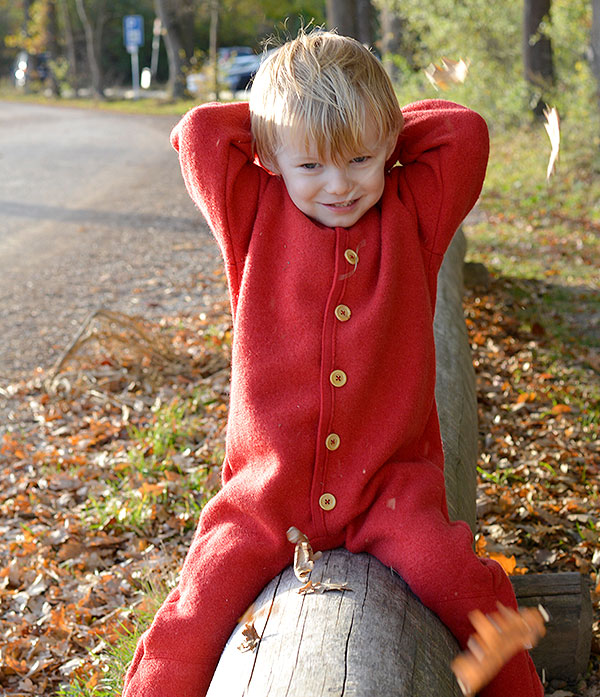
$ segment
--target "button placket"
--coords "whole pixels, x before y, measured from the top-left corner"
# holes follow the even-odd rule
[[[336,319],[341,323],[347,322],[351,317],[352,313],[347,304],[340,303],[335,306],[334,313]],[[333,494],[326,492],[319,497],[319,505],[323,511],[328,511],[333,510],[337,504],[336,498]],[[329,378],[332,385],[337,388],[343,387],[347,381],[347,375],[342,369],[334,369],[330,374]],[[332,432],[326,437],[325,444],[326,448],[330,451],[335,451],[340,447],[341,441],[340,437],[337,433]],[[355,271],[359,260],[357,252],[349,248],[344,251],[344,257],[347,262],[353,265]]]
[[[349,378],[346,372],[340,368],[335,367],[336,357],[336,347],[338,340],[336,325],[348,322],[352,316],[351,308],[342,301],[349,278],[356,272],[359,259],[358,252],[348,247],[348,234],[346,230],[339,230],[338,251],[340,261],[336,265],[336,282],[337,288],[332,287],[327,323],[324,328],[327,333],[331,332],[328,342],[331,351],[325,359],[330,361],[330,365],[328,378],[331,386],[337,388],[331,392],[328,400],[327,419],[329,426],[322,436],[321,447],[325,446],[320,459],[319,477],[317,487],[313,490],[316,495],[318,506],[324,514],[336,508],[338,502],[334,494],[327,490],[328,482],[328,465],[331,455],[340,448],[342,438],[332,427],[335,422],[335,403],[337,399],[337,390],[345,386]],[[338,273],[345,264],[353,266],[350,272]],[[326,526],[324,517],[321,522]]]

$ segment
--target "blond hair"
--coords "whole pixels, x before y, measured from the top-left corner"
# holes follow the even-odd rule
[[[369,121],[383,142],[399,133],[403,123],[401,111],[390,80],[381,63],[368,49],[355,39],[317,30],[308,33],[301,32],[297,38],[282,45],[263,62],[254,80],[250,97],[251,126],[257,153],[262,162],[267,165],[276,161],[277,150],[283,145],[286,134],[303,135],[306,141],[316,146],[318,156],[340,159],[349,153],[362,150],[365,128]]]

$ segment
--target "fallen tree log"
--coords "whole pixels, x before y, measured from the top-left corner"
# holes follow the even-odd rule
[[[541,603],[547,610],[550,616],[546,635],[531,653],[538,672],[550,680],[556,679],[574,682],[587,671],[590,656],[592,637],[592,607],[589,577],[577,572],[531,574],[510,577],[520,606],[536,606]]]
[[[298,595],[299,583],[290,567],[266,587],[253,606],[253,619],[260,641],[256,649],[243,652],[237,649],[243,641],[243,624],[238,625],[227,645],[213,679],[207,697],[332,697],[404,696],[409,697],[457,697],[462,694],[448,666],[456,651],[456,642],[440,620],[419,602],[400,577],[367,554],[353,555],[341,548],[324,554],[313,574],[314,581],[347,581],[351,590],[316,595]]]
[[[312,581],[346,582],[349,590],[299,596],[299,584],[291,567],[274,579],[258,597],[251,611],[251,627],[256,633],[248,638],[248,617],[236,627],[224,651],[212,681],[207,697],[369,697],[376,694],[385,697],[454,697],[462,694],[448,666],[458,649],[455,639],[437,617],[420,603],[400,577],[368,554],[353,555],[342,548],[325,553],[313,572]],[[444,449],[448,506],[452,518],[465,520],[475,529],[476,460],[478,439],[475,382],[462,307],[462,269],[465,247],[464,235],[459,230],[444,260],[439,279],[435,326],[437,369],[436,391]],[[543,603],[552,614],[548,635],[535,654],[537,668],[551,677],[574,679],[588,661],[591,636],[591,602],[579,574],[551,574],[517,577],[515,587],[524,604]],[[561,660],[556,660],[556,651],[561,652]]]

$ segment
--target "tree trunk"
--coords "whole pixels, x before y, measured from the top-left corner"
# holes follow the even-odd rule
[[[365,44],[371,46],[373,39],[373,32],[372,27],[373,21],[373,12],[371,0],[327,0],[326,4],[327,22],[330,29],[335,29],[339,34],[353,37]]]
[[[185,54],[184,48],[178,32],[175,7],[170,0],[155,0],[155,6],[156,12],[160,19],[165,32],[165,46],[167,54],[169,69],[169,77],[167,89],[170,98],[175,99],[182,97],[185,92],[185,77],[183,71],[183,67],[184,63],[183,58]]]
[[[58,30],[56,0],[46,0],[43,6],[42,29],[42,35],[41,39],[43,47],[51,61],[55,61],[58,56]],[[53,96],[58,96],[60,92],[58,82],[51,62],[47,80],[47,84]]]
[[[374,14],[371,0],[355,0],[356,4],[356,31],[355,35],[358,40],[369,47],[373,42],[373,16]]]
[[[22,19],[23,17],[22,26],[22,35],[25,37],[29,35],[29,24],[31,11],[31,7],[33,0],[23,0],[22,4],[23,6],[23,10]]]
[[[381,31],[381,40],[380,47],[384,66],[390,77],[395,84],[398,80],[399,76],[398,68],[390,57],[394,55],[400,55],[402,51],[402,39],[404,20],[395,11],[386,4],[381,7],[379,16]]]
[[[210,20],[209,43],[209,49],[210,61],[213,79],[214,100],[219,100],[219,79],[220,79],[218,67],[218,36],[219,14],[219,4],[218,0],[211,0],[210,5]]]
[[[523,54],[525,78],[533,88],[531,96],[531,107],[536,117],[542,117],[544,106],[544,97],[548,90],[554,83],[555,78],[551,40],[544,32],[543,22],[550,22],[551,0],[524,0],[523,27]]]
[[[78,65],[75,47],[72,25],[66,0],[58,0],[58,5],[60,21],[64,37],[68,66],[67,78],[71,86],[75,86],[77,82],[78,69]]]
[[[600,106],[600,0],[592,0],[592,17],[591,40],[591,64],[593,73],[597,83],[597,94],[599,106]]]
[[[100,99],[104,99],[104,78],[101,60],[101,55],[102,37],[105,18],[105,0],[99,0],[96,7],[96,17],[92,20],[89,10],[85,5],[83,0],[76,0],[77,11],[83,26],[86,40],[86,51],[92,83],[92,89],[95,96]]]

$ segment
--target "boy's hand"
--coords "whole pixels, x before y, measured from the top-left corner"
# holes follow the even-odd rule
[[[467,650],[456,657],[451,665],[453,671],[464,695],[469,696],[474,694],[491,681],[500,670],[515,654],[525,649],[531,649],[546,632],[544,624],[549,618],[543,607],[522,609],[517,611],[498,603],[498,612],[486,615],[479,611],[475,611],[469,614],[469,618],[476,631],[469,639]]]

